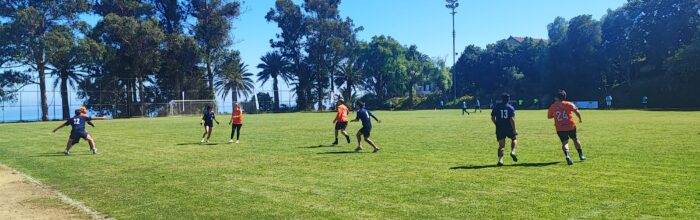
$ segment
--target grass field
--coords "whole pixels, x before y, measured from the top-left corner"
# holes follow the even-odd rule
[[[0,162],[26,173],[101,212],[120,219],[181,219],[204,218],[212,219],[345,218],[417,219],[432,218],[516,219],[527,218],[661,218],[700,219],[700,112],[644,111],[583,111],[584,123],[579,126],[579,134],[588,160],[567,167],[551,122],[545,118],[545,111],[518,111],[516,120],[519,132],[519,163],[514,163],[507,157],[505,167],[495,167],[497,143],[487,111],[462,117],[458,110],[438,111],[374,112],[384,123],[375,125],[372,138],[383,150],[378,153],[351,153],[356,143],[329,147],[333,137],[333,113],[305,113],[246,115],[240,144],[228,145],[229,125],[216,126],[212,144],[199,145],[201,130],[198,117],[95,121],[97,127],[88,129],[95,138],[101,154],[94,156],[89,154],[86,142],[81,142],[67,158],[61,154],[70,129],[64,129],[55,134],[50,132],[59,122],[0,125]],[[354,123],[347,129],[354,134],[361,125]],[[219,116],[219,121],[226,122],[230,116]]]

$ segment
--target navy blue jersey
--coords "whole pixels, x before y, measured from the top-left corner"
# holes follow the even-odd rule
[[[492,108],[491,116],[496,118],[496,125],[497,129],[508,129],[508,130],[512,129],[512,126],[510,122],[510,119],[515,117],[515,110],[513,106],[507,103],[500,103],[495,105],[493,109]]]
[[[211,124],[209,125],[213,124],[213,119],[214,121],[215,116],[214,112],[205,112],[203,116],[202,120],[204,120],[205,124]]]
[[[85,130],[85,126],[86,122],[88,122],[92,120],[92,118],[88,116],[77,115],[67,120],[65,123],[66,126],[69,125],[73,128],[71,132],[84,132]]]
[[[362,122],[363,127],[371,128],[372,126],[370,118],[370,116],[376,120],[378,120],[371,112],[364,108],[361,108],[357,113],[356,119],[360,119]]]

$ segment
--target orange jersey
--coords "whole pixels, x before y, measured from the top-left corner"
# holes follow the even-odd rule
[[[338,112],[337,110],[336,121],[339,122],[348,122],[348,119],[349,111],[348,107],[342,104],[337,107]]]
[[[548,116],[554,118],[556,131],[571,131],[576,129],[576,125],[572,116],[572,112],[576,111],[577,107],[573,103],[566,101],[562,101],[560,102],[556,102],[551,105],[548,111]]]
[[[233,113],[232,114],[232,123],[235,124],[242,124],[243,120],[243,116],[242,111],[240,108],[235,108]]]

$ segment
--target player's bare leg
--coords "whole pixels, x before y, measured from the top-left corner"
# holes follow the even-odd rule
[[[379,148],[378,148],[374,142],[368,137],[365,137],[364,140],[373,147],[373,153],[375,153],[379,151],[381,149]]]
[[[570,157],[569,151],[568,140],[564,141],[562,141],[562,149],[566,157],[567,163],[569,165],[573,165],[573,162]]]
[[[63,153],[65,154],[63,155],[67,155],[65,156],[69,155],[70,149],[71,149],[73,145],[73,141],[72,139],[68,139],[67,143],[66,148]]]
[[[201,139],[200,143],[204,143],[205,142],[205,138],[208,133],[208,126],[204,126],[204,132],[202,136],[202,141]]]
[[[350,143],[350,137],[348,133],[347,133],[345,129],[342,129],[341,132],[345,137],[348,144]],[[337,140],[337,135],[336,138]]]
[[[338,143],[338,139],[339,129],[335,129],[335,141],[331,144],[333,145],[337,145]]]
[[[505,145],[506,142],[505,137],[504,139],[498,140],[499,144],[499,147],[497,153],[498,157],[498,161],[497,166],[502,166],[503,164],[503,160]]]
[[[516,139],[512,139],[511,142],[511,150],[510,155],[515,163],[516,162],[518,161],[518,160],[516,156],[515,150],[517,146],[517,141]]]
[[[96,146],[94,140],[91,135],[88,134],[87,138],[86,136],[86,139],[88,142],[90,149],[90,150],[93,154],[97,154],[97,151]]]
[[[361,132],[358,131],[358,133],[356,135],[358,143],[358,144],[355,150],[357,152],[361,151],[363,149],[362,146],[362,136]]]
[[[578,153],[580,160],[586,160],[586,158],[583,153],[582,150],[582,149],[580,141],[576,138],[574,139],[573,139],[575,147]]]
[[[211,136],[212,130],[213,132],[213,127],[208,127],[207,137],[206,138],[206,142],[209,142],[209,140]]]

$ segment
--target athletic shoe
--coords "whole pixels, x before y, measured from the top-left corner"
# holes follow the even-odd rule
[[[573,165],[573,162],[571,158],[567,157],[566,160],[568,165]]]
[[[332,145],[337,145],[338,143],[337,139],[336,141],[333,142]]]
[[[348,144],[351,142],[350,137],[348,136],[346,136],[346,140]]]
[[[65,156],[68,156],[69,155],[69,151],[65,150],[63,151],[65,152],[63,152]]]
[[[235,143],[238,144],[239,142],[237,139]]]
[[[581,155],[579,155],[580,160],[583,161],[587,159],[585,156]]]
[[[201,143],[205,143],[205,139],[203,139],[199,142]]]
[[[232,144],[234,141],[231,139],[229,142],[229,144]]]
[[[372,152],[372,153],[376,153],[382,149],[378,148],[375,148]]]
[[[510,154],[510,155],[512,158],[514,162],[518,162],[518,160],[515,154]]]
[[[498,162],[497,165],[499,167],[503,166],[503,163],[502,162]]]
[[[93,148],[89,150],[94,154],[98,154],[97,149],[96,148]]]
[[[357,149],[356,147],[354,151],[357,152],[361,151],[364,149],[358,146]]]

